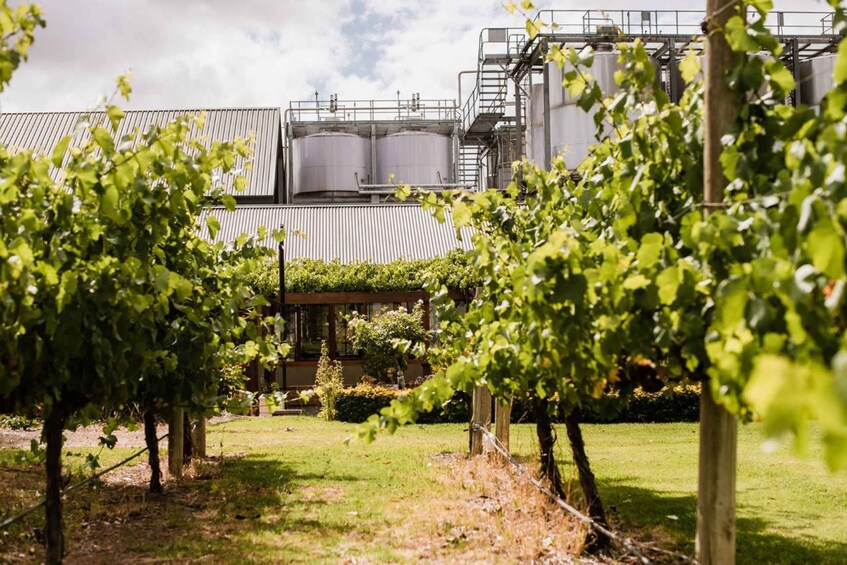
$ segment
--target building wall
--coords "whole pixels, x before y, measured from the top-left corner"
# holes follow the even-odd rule
[[[292,389],[311,388],[314,384],[317,367],[317,361],[311,362],[293,362],[289,361],[286,367],[286,385]],[[360,359],[351,361],[342,361],[342,369],[345,386],[354,386],[359,383],[364,373]],[[411,384],[415,379],[424,376],[424,364],[419,360],[412,360],[404,373],[407,384]],[[278,367],[276,374],[277,383],[282,384],[282,368]]]

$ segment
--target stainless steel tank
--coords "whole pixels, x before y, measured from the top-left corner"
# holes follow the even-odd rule
[[[294,139],[293,144],[294,180],[293,195],[308,194],[359,193],[355,178],[356,173],[362,183],[368,182],[371,176],[371,159],[370,140],[353,134],[333,132],[325,132]]]
[[[544,167],[544,131],[543,106],[544,84],[533,84],[530,88],[527,112],[529,119],[529,123],[527,129],[527,157],[538,166]]]
[[[619,89],[614,78],[615,72],[623,68],[622,64],[618,63],[619,52],[595,52],[592,67],[583,70],[584,73],[589,74],[599,85],[603,93],[607,96]],[[550,80],[550,108],[556,108],[563,105],[576,104],[578,99],[569,94],[567,87],[561,85],[565,74],[571,71],[573,67],[567,63],[560,69],[556,63],[548,63],[549,68],[548,73]],[[658,63],[654,59],[653,63],[658,70]]]
[[[419,131],[405,131],[376,139],[376,149],[377,171],[375,184],[406,183],[413,185],[438,184],[440,175],[442,182],[449,183],[453,182],[452,140],[449,136]]]
[[[764,82],[755,93],[751,91],[748,96],[748,100],[752,101],[759,97],[765,97],[772,94],[772,90],[767,82]],[[704,80],[707,64],[708,66],[708,55],[704,53],[704,54],[697,57],[700,63],[700,70],[695,75],[694,82]],[[768,54],[757,53],[755,54],[749,54],[748,57],[756,57],[764,63],[772,60],[772,56]]]
[[[561,84],[564,76],[571,68],[567,65],[561,70],[554,64],[550,64],[550,120],[552,157],[562,155],[568,168],[576,168],[589,154],[589,149],[596,141],[596,127],[594,123],[594,108],[587,112],[576,106],[578,99],[570,95],[567,88]],[[599,51],[594,53],[594,60],[591,68],[586,70],[597,83],[606,97],[612,96],[620,89],[615,80],[615,73],[625,67],[618,61],[620,53],[613,51]],[[651,57],[650,59],[657,77],[660,77],[661,67],[659,61]]]
[[[818,105],[833,85],[833,74],[836,55],[826,55],[804,61],[799,64],[798,73],[796,79],[799,85],[800,102],[809,105]]]
[[[597,142],[596,137],[596,127],[594,121],[595,110],[586,112],[576,105],[566,105],[551,109],[551,140],[553,157],[561,156],[568,168],[576,168],[589,154],[589,147]]]

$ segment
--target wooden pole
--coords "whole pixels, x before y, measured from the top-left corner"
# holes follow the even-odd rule
[[[507,400],[497,399],[495,406],[495,436],[508,452],[509,449],[510,433],[510,423],[512,404],[512,398]]]
[[[206,417],[201,412],[198,417],[193,433],[193,455],[199,459],[204,459],[206,456]]]
[[[735,563],[735,511],[737,419],[713,400],[708,379],[702,382],[700,410],[700,439],[696,552],[698,561],[703,565],[731,565]],[[740,0],[707,0],[706,38],[704,176],[704,209],[707,217],[723,199],[723,189],[726,183],[720,163],[721,139],[728,131],[736,116],[736,109],[726,82],[726,74],[733,62],[734,56],[725,39],[723,28],[729,18],[739,13]]]
[[[269,385],[266,379],[265,368],[263,364],[257,360],[254,360],[257,366],[257,374],[258,392],[261,393],[265,392]],[[265,315],[265,306],[257,306],[257,311],[259,315],[259,318],[256,322],[257,333],[261,336],[264,336],[265,332],[263,319]]]
[[[62,564],[64,548],[62,504],[62,466],[61,455],[63,444],[63,434],[65,419],[65,415],[62,409],[54,404],[50,409],[44,424],[44,438],[46,442],[46,456],[45,461],[46,483],[45,524],[44,536],[46,549],[45,564]]]
[[[179,408],[174,408],[171,413],[169,421],[168,450],[168,466],[171,477],[176,478],[182,477],[183,471],[183,455],[184,429],[183,416],[184,410]]]
[[[483,440],[484,436],[482,431],[476,430],[474,426],[479,426],[488,431],[491,423],[491,393],[486,386],[478,386],[474,388],[472,400],[472,417],[470,429],[470,455],[474,456],[483,454]]]

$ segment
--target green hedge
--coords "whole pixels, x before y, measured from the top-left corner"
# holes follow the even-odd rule
[[[400,390],[366,384],[362,384],[355,387],[344,389],[336,399],[336,416],[338,420],[348,422],[357,423],[365,421],[368,417],[389,405],[392,400],[400,398],[408,394],[409,390]],[[463,393],[458,393],[439,411],[421,415],[418,420],[419,423],[462,423],[468,421],[468,405],[467,396]]]
[[[650,394],[637,388],[623,405],[614,406],[610,404],[610,408],[602,413],[589,407],[584,407],[581,421],[588,423],[654,423],[695,422],[699,420],[699,403],[700,397],[699,386],[680,386]],[[512,423],[535,422],[535,412],[532,403],[527,400],[514,399],[511,417]],[[562,414],[553,421],[563,421]]]
[[[582,420],[587,423],[650,423],[695,422],[699,417],[699,387],[678,387],[671,390],[655,393],[647,393],[639,390],[613,415],[603,416],[590,409],[584,409]],[[336,401],[337,419],[342,421],[357,423],[365,421],[372,414],[389,405],[392,400],[405,396],[410,392],[364,384],[342,391]],[[469,400],[465,393],[457,393],[440,412],[421,415],[418,423],[464,423],[469,421]],[[531,402],[521,399],[515,399],[511,415],[512,423],[535,422],[535,412]]]

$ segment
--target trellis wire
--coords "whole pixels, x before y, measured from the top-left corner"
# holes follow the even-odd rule
[[[615,542],[627,552],[635,557],[642,563],[646,565],[652,562],[636,547],[640,545],[650,551],[656,551],[676,558],[685,563],[696,564],[697,561],[685,555],[642,544],[638,544],[623,536],[598,523],[575,508],[562,499],[537,479],[527,473],[523,466],[515,460],[498,438],[482,425],[472,424],[472,430],[482,432],[498,453],[516,468],[521,475],[525,477],[540,491],[547,496],[557,505],[590,527],[605,535]]]
[[[62,494],[70,492],[80,487],[90,483],[104,475],[126,464],[146,452],[149,447],[144,448],[128,457],[120,462],[62,490]],[[35,505],[23,511],[0,522],[0,529],[4,529],[34,512],[46,504],[46,498]],[[157,439],[157,444],[169,435],[166,433]]]

